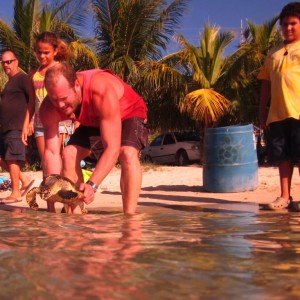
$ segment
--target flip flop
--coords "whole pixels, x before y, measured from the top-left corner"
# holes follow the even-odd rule
[[[19,199],[17,198],[12,196],[8,196],[8,197],[1,200],[0,203],[1,204],[10,204],[18,202],[21,202],[22,200],[20,197]]]
[[[27,193],[34,183],[35,180],[32,180],[26,187],[22,188],[21,189],[21,197],[25,196],[26,192]]]

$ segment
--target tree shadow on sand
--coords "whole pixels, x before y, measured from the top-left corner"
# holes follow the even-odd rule
[[[206,197],[210,193],[204,190],[202,186],[171,185],[161,185],[154,187],[146,187],[142,188],[138,205],[140,206],[154,206],[179,210],[196,211],[210,210],[211,211],[221,210],[228,211],[228,209],[236,211],[256,211],[258,206],[255,203],[242,201],[233,201],[216,198]],[[121,192],[102,191],[102,194],[117,195],[121,196]],[[172,192],[178,193],[191,192],[195,193],[195,195],[171,194]],[[144,199],[148,201],[143,201]]]
[[[205,192],[203,186],[196,186],[178,185],[160,185],[155,187],[151,186],[142,188],[142,191],[158,191],[175,192]]]

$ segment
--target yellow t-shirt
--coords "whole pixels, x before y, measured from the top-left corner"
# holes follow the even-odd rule
[[[32,77],[35,93],[35,127],[42,128],[42,124],[39,117],[39,110],[42,102],[47,95],[47,92],[44,85],[44,76],[42,76],[38,71],[33,75],[33,79]]]
[[[271,49],[268,54],[265,62],[258,75],[258,79],[263,80],[267,80],[271,82],[271,100],[269,112],[267,120],[267,124],[289,118],[300,119],[300,45],[300,41],[290,44],[278,46]]]

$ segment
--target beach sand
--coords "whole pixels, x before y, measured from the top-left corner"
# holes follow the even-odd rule
[[[184,210],[188,211],[215,210],[224,210],[247,211],[258,212],[258,203],[265,203],[272,202],[280,193],[278,169],[275,167],[259,167],[258,171],[259,183],[257,189],[251,191],[232,193],[216,193],[206,192],[203,188],[203,168],[199,165],[196,164],[184,167],[168,166],[157,166],[152,168],[144,167],[143,182],[137,212],[152,212],[164,210]],[[105,179],[96,193],[94,202],[87,206],[89,212],[103,213],[108,212],[122,212],[122,203],[119,185],[120,173],[120,169],[115,167]],[[300,200],[300,182],[298,170],[295,167],[292,185],[292,195],[295,200]],[[0,205],[0,209],[18,211],[22,211],[29,208],[24,197],[22,202]],[[35,179],[34,186],[38,186],[42,179],[42,172],[27,172],[27,175]],[[40,210],[46,210],[46,202],[39,199],[37,200]],[[0,198],[5,198],[10,192],[7,191],[0,193]],[[57,212],[62,207],[59,202],[57,206]],[[8,176],[8,173],[0,173],[4,176]]]

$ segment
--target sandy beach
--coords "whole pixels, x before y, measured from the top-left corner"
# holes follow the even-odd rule
[[[143,181],[137,212],[150,211],[154,211],[164,209],[199,210],[206,209],[254,211],[258,211],[258,203],[265,203],[272,202],[280,193],[278,170],[274,167],[259,167],[258,171],[259,183],[257,189],[250,191],[234,193],[216,193],[206,192],[203,188],[203,168],[199,165],[196,164],[185,167],[167,166],[159,166],[152,168],[144,167]],[[120,169],[115,167],[105,179],[96,194],[94,202],[87,206],[89,212],[104,212],[109,211],[122,212],[122,203],[119,185]],[[298,169],[295,168],[292,186],[292,195],[295,200],[300,200],[300,183]],[[21,202],[6,205],[2,204],[0,208],[6,210],[29,209],[25,199]],[[42,172],[27,172],[28,176],[35,179],[34,186],[38,186],[42,179]],[[46,206],[46,202],[42,200],[38,199],[38,203],[41,210],[45,210]],[[0,198],[6,197],[10,192],[7,191],[0,193]],[[60,204],[57,204],[57,210],[60,210]],[[0,175],[8,176],[7,172]]]

